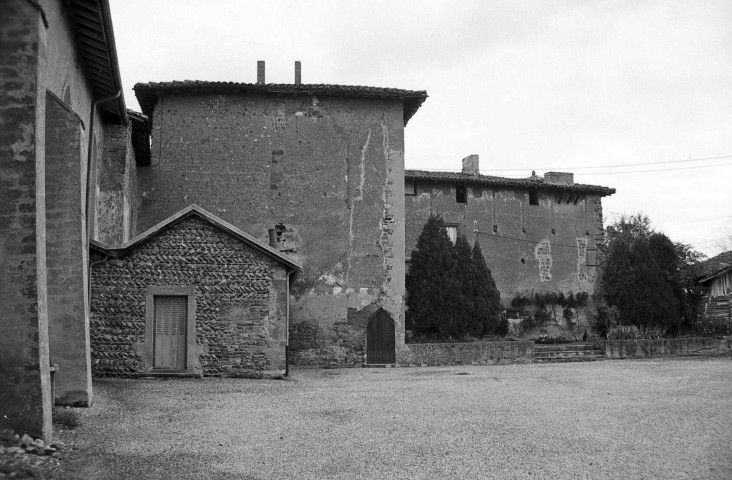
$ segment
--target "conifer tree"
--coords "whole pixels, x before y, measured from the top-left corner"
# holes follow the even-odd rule
[[[472,260],[476,270],[476,274],[473,284],[473,290],[476,301],[475,314],[482,325],[482,335],[496,333],[500,322],[500,314],[501,310],[500,293],[496,286],[490,270],[487,266],[478,240],[476,240],[472,250]]]
[[[412,251],[410,267],[406,277],[407,300],[406,323],[413,331],[416,336],[438,336],[441,332],[440,325],[446,320],[449,324],[453,306],[450,302],[450,292],[454,292],[454,283],[451,278],[450,274],[453,270],[454,258],[452,243],[447,235],[444,222],[441,217],[431,215],[417,241],[416,248]]]

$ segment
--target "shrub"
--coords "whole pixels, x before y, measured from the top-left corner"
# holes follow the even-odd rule
[[[607,335],[607,340],[620,340],[643,339],[649,339],[653,340],[663,338],[667,331],[665,327],[661,326],[643,327],[638,327],[635,325],[618,325],[609,329]]]

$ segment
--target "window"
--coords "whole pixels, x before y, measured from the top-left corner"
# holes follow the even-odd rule
[[[533,189],[529,190],[529,204],[532,205],[539,205],[538,197],[538,193],[536,189]]]
[[[457,186],[456,189],[456,201],[457,203],[466,204],[467,202],[467,188],[464,186]]]
[[[194,373],[194,355],[196,351],[195,336],[195,323],[196,313],[195,286],[151,286],[147,288],[146,303],[145,344],[145,370],[149,373],[181,372],[186,373]]]
[[[405,182],[405,195],[408,196],[412,196],[416,195],[416,185],[413,181],[407,180]]]
[[[446,227],[446,231],[448,236],[454,245],[456,242],[457,238],[457,234],[458,228],[457,230],[457,225],[447,225]]]

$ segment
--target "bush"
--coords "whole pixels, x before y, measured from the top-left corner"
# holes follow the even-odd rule
[[[607,335],[607,340],[620,340],[643,339],[647,339],[654,340],[663,338],[667,331],[665,327],[660,326],[644,327],[639,328],[635,325],[619,325],[609,329]]]

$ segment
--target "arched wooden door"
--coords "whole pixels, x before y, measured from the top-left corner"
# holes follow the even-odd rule
[[[395,363],[395,325],[389,313],[382,309],[378,309],[369,319],[367,329],[367,353],[366,364],[390,364]]]

